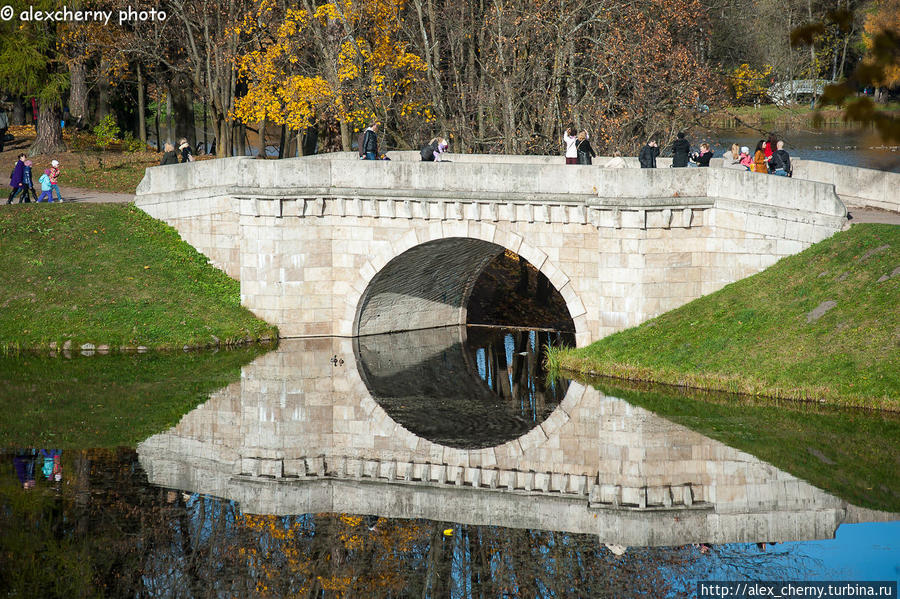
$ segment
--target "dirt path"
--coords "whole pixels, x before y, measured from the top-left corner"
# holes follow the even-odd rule
[[[878,223],[885,224],[900,225],[900,213],[870,208],[848,207],[849,224],[868,223]]]
[[[134,194],[103,191],[91,189],[82,189],[62,186],[61,190],[63,197],[67,202],[69,201],[95,203],[125,203],[134,201]]]

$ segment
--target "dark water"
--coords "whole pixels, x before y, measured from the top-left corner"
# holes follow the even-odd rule
[[[900,574],[900,523],[895,515],[863,514],[880,522],[838,525],[833,540],[826,528],[816,539],[759,537],[750,542],[709,543],[702,532],[683,530],[679,544],[645,546],[616,543],[644,518],[662,534],[678,526],[678,519],[734,508],[697,504],[695,511],[663,511],[628,508],[620,525],[591,534],[566,529],[567,514],[586,505],[587,498],[535,494],[518,488],[477,491],[465,485],[342,479],[343,474],[325,467],[333,483],[314,477],[277,479],[243,475],[225,459],[234,450],[244,456],[288,456],[308,445],[307,454],[382,455],[403,462],[400,440],[410,433],[421,437],[427,454],[437,443],[456,448],[510,447],[563,411],[571,424],[568,445],[593,448],[594,456],[566,454],[552,467],[593,463],[611,447],[645,451],[644,475],[652,478],[653,458],[648,448],[628,445],[635,434],[677,448],[695,442],[730,455],[731,449],[642,409],[667,410],[635,396],[630,404],[569,381],[548,382],[541,368],[542,346],[562,340],[558,333],[470,328],[356,339],[290,342],[244,366],[240,379],[180,419],[178,426],[153,437],[166,453],[153,456],[147,448],[95,449],[75,446],[58,452],[8,447],[0,456],[0,585],[8,597],[601,597],[694,597],[696,580],[896,580]],[[484,513],[473,503],[471,517],[456,502],[478,494],[515,500]],[[388,416],[378,426],[394,433],[369,437],[353,423],[381,419],[365,405],[374,400]],[[436,495],[446,500],[446,518],[398,517],[396,513],[415,514]],[[308,492],[310,511],[260,510],[280,492],[283,506]],[[781,481],[793,475],[735,452],[746,468]],[[346,499],[359,508],[335,514],[315,507]],[[802,485],[812,502],[836,503],[833,496]],[[592,513],[601,521],[615,522],[615,510],[600,507]],[[787,532],[807,512],[787,513]],[[55,361],[55,371],[64,378],[66,361]],[[288,430],[289,421],[303,427],[298,433]],[[131,392],[109,386],[104,393]],[[508,525],[540,521],[541,526]],[[317,494],[330,488],[331,500]],[[728,420],[728,428],[748,426]],[[847,477],[835,466],[834,478]],[[660,471],[676,470],[668,461]]]

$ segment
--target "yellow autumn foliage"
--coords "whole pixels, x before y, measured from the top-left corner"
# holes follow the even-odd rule
[[[416,87],[424,82],[426,67],[421,57],[407,51],[407,44],[400,39],[400,11],[404,0],[330,0],[312,8],[313,3],[305,2],[306,10],[300,6],[280,7],[272,0],[257,0],[254,11],[247,15],[239,26],[243,34],[252,36],[259,42],[234,60],[238,73],[247,86],[247,93],[236,101],[233,115],[245,122],[260,122],[264,119],[296,130],[309,126],[315,118],[335,118],[353,127],[370,121],[393,110],[405,118],[431,119],[431,108],[417,99]]]

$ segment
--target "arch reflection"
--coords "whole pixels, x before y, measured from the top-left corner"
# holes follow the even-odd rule
[[[574,342],[574,334],[549,331],[470,326],[440,328],[354,338],[354,351],[360,374],[371,395],[392,419],[417,436],[445,446],[466,449],[493,447],[522,436],[549,417],[565,396],[569,381],[547,382],[543,368],[545,346]]]

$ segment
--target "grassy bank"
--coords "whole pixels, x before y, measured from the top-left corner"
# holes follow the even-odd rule
[[[900,227],[885,225],[856,225],[848,231],[839,233],[795,256],[784,258],[769,269],[658,317],[639,326],[608,337],[585,348],[562,350],[552,355],[552,362],[564,370],[776,398],[807,399],[843,405],[900,410],[900,273],[892,275],[900,265]],[[813,311],[835,301],[835,305],[815,320]]]
[[[900,471],[897,467],[896,441],[900,436],[900,418],[895,414],[865,410],[841,410],[816,403],[769,402],[720,394],[692,393],[627,382],[595,379],[589,382],[606,394],[620,398],[697,432],[748,453],[857,506],[900,513]]]
[[[773,104],[764,104],[757,106],[728,106],[709,114],[709,121],[712,126],[729,128],[738,126],[765,127],[797,127],[813,125],[814,118],[817,113],[816,109],[810,107],[809,103],[780,106]],[[843,118],[843,111],[835,107],[827,107],[818,111],[823,126],[847,126]],[[900,102],[875,105],[876,112],[900,112]]]
[[[240,379],[240,367],[266,351],[263,347],[254,346],[226,351],[178,352],[154,352],[143,355],[115,354],[67,359],[30,355],[0,357],[0,447],[50,447],[64,449],[131,447],[150,436],[172,427],[189,411],[208,399],[210,393]]]
[[[0,351],[61,348],[68,342],[74,349],[85,343],[109,345],[113,349],[143,346],[160,349],[240,343],[266,337],[275,338],[278,331],[240,306],[239,283],[208,264],[206,257],[181,240],[176,231],[128,204],[25,204],[9,206],[0,211],[0,237],[4,250],[0,255]]]

